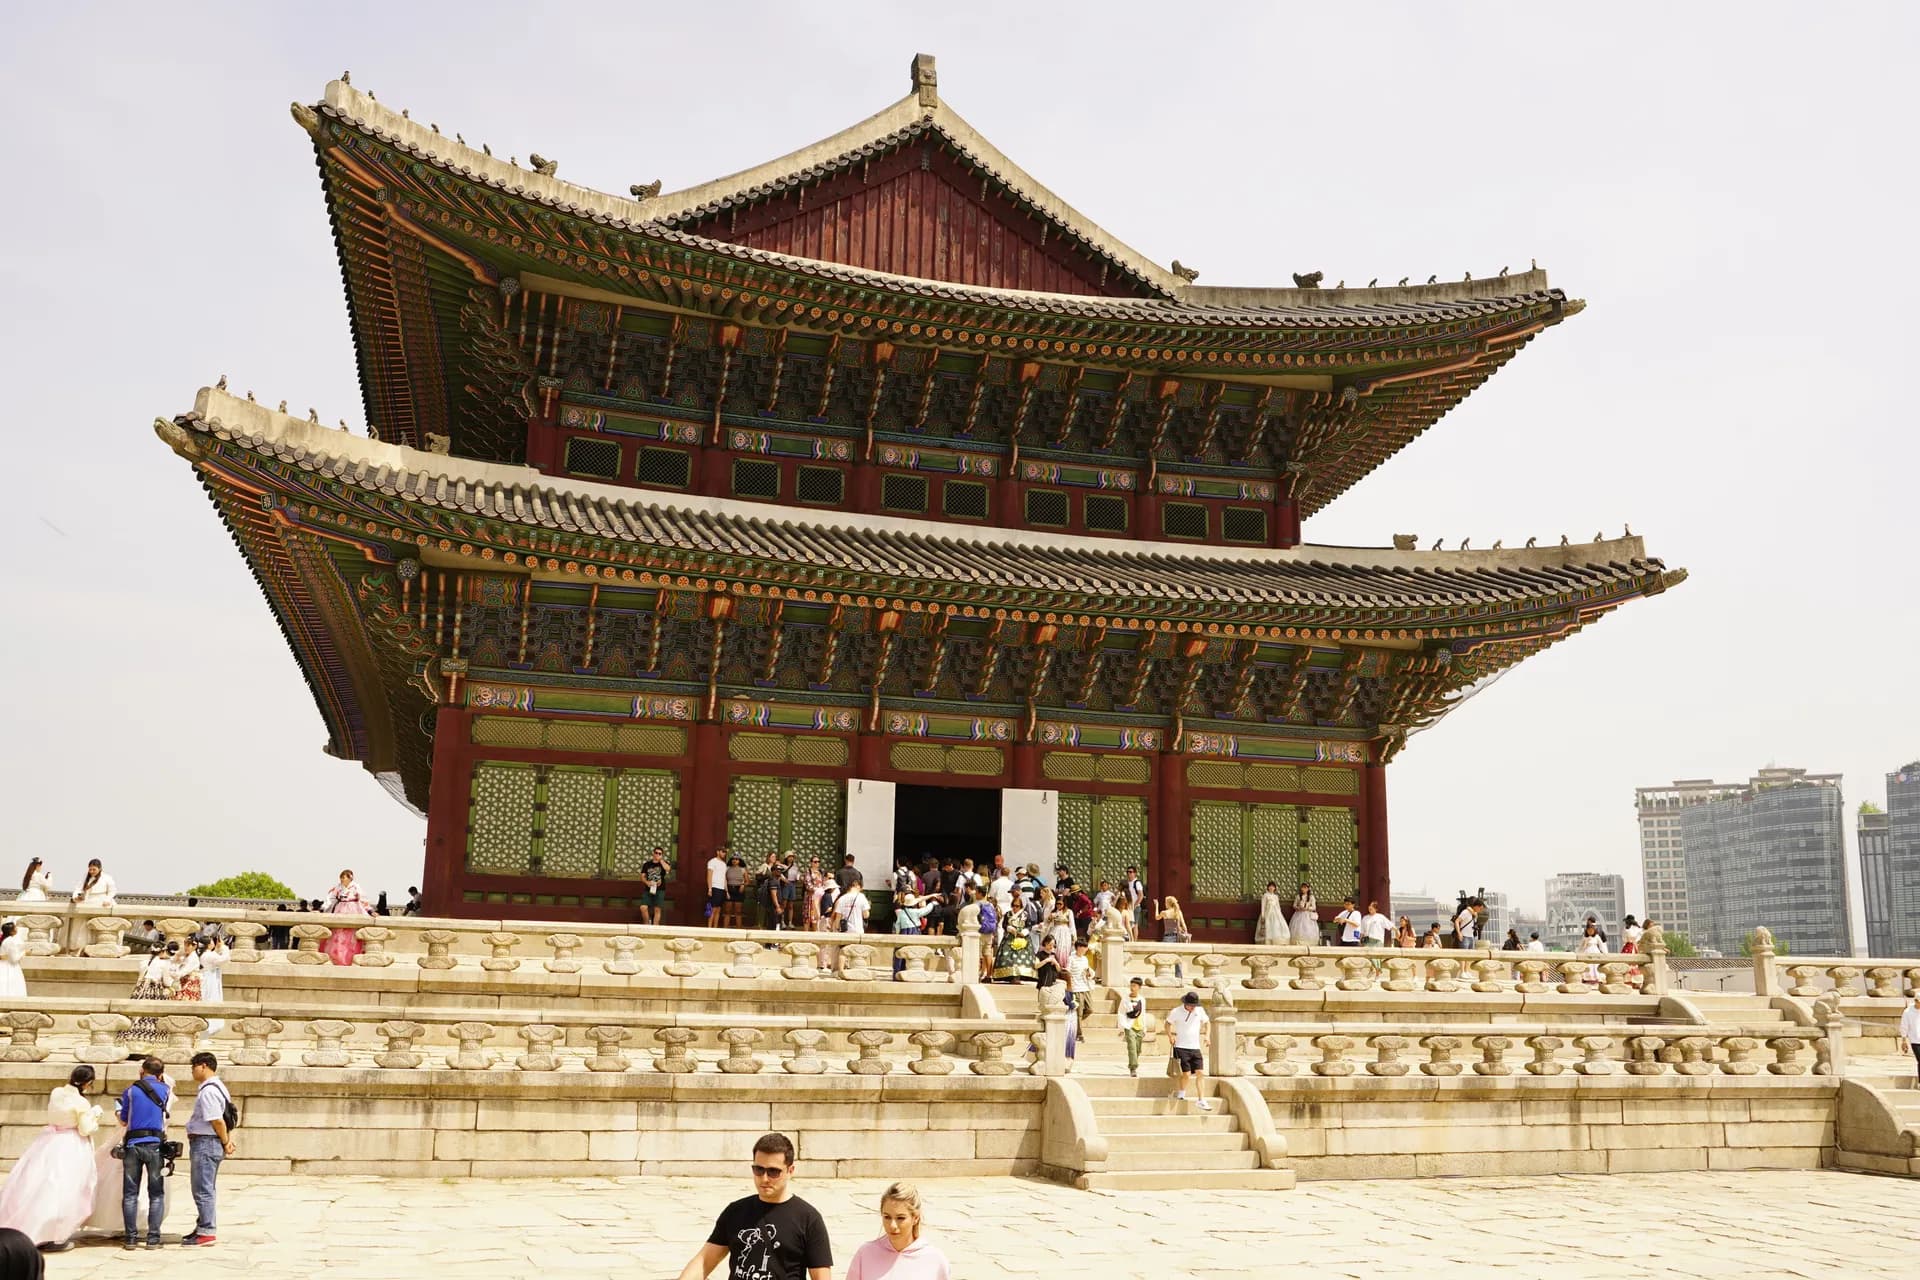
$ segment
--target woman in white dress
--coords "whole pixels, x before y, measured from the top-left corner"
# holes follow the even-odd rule
[[[18,931],[16,923],[10,920],[0,924],[0,999],[25,998],[27,994],[22,963],[26,954],[26,940]]]
[[[1314,946],[1320,942],[1320,926],[1317,901],[1310,884],[1302,883],[1293,902],[1293,911],[1290,921],[1290,932],[1293,946]]]
[[[89,861],[87,873],[73,895],[72,902],[77,906],[111,910],[115,905],[116,886],[113,878],[105,873],[100,859],[96,858]]]
[[[42,859],[35,857],[30,862],[23,876],[21,890],[16,900],[20,902],[34,902],[45,901],[50,898],[52,889],[52,878],[50,872],[46,870]]]
[[[200,969],[201,997],[203,1001],[218,1002],[223,1000],[223,971],[229,961],[231,954],[223,935],[217,934],[204,945],[199,958]],[[205,1034],[210,1037],[224,1030],[225,1023],[223,1019],[211,1019]]]
[[[1574,951],[1579,955],[1601,955],[1606,953],[1606,942],[1600,937],[1597,925],[1589,921]],[[1589,965],[1586,976],[1586,982],[1598,984],[1601,980],[1601,973],[1598,965]]]
[[[1260,900],[1259,913],[1254,934],[1254,942],[1258,945],[1285,945],[1290,939],[1290,932],[1282,912],[1281,902],[1275,882],[1269,882]]]
[[[53,1089],[49,1097],[47,1126],[19,1158],[0,1193],[0,1226],[19,1231],[43,1247],[61,1248],[92,1213],[98,1170],[92,1136],[100,1126],[103,1111],[86,1100],[83,1092],[95,1080],[95,1068],[83,1064],[72,1070],[68,1083]]]

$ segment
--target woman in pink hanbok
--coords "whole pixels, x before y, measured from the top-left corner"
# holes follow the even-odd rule
[[[373,913],[370,903],[358,885],[350,869],[341,871],[338,882],[329,892],[324,903],[324,909],[327,913],[351,916],[371,917]],[[363,948],[354,927],[333,928],[322,949],[335,965],[350,966]]]
[[[18,1159],[0,1191],[0,1226],[17,1230],[41,1246],[64,1247],[74,1232],[92,1214],[98,1170],[92,1137],[102,1121],[101,1109],[85,1100],[84,1091],[95,1079],[94,1067],[84,1065],[74,1068],[67,1083],[52,1090],[48,1105],[48,1125]]]

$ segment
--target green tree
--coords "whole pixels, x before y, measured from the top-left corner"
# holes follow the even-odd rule
[[[295,895],[291,889],[267,873],[254,871],[233,875],[186,890],[185,895],[195,897],[251,899],[275,901],[280,900],[294,901]]]
[[[1774,952],[1776,956],[1787,956],[1790,952],[1790,945],[1784,937],[1775,935],[1773,941]],[[1753,954],[1754,942],[1754,937],[1751,932],[1742,938],[1740,949],[1741,956],[1751,958]]]
[[[1664,935],[1670,957],[1675,958],[1693,958],[1698,956],[1698,950],[1685,933],[1667,931]]]
[[[1884,813],[1884,810],[1876,804],[1870,801],[1864,801],[1860,804],[1858,812],[1864,815],[1869,814],[1876,815]]]

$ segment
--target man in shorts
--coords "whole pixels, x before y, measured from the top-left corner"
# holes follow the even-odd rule
[[[707,900],[705,910],[706,923],[717,926],[727,904],[727,876],[728,862],[725,848],[715,850],[707,865]]]
[[[1211,1101],[1199,1095],[1204,1082],[1203,1046],[1210,1019],[1200,1005],[1198,993],[1190,991],[1183,996],[1181,1005],[1166,1016],[1166,1022],[1173,1045],[1173,1054],[1181,1081],[1175,1100],[1185,1102],[1190,1087],[1201,1110],[1212,1110]]]
[[[708,1240],[682,1270],[679,1280],[703,1280],[723,1260],[729,1261],[730,1280],[831,1280],[832,1260],[829,1236],[822,1215],[809,1203],[793,1194],[790,1184],[796,1158],[791,1140],[781,1133],[767,1133],[756,1142],[752,1155],[752,1172],[756,1194],[731,1202],[720,1214]]]
[[[640,906],[640,923],[644,925],[658,925],[663,924],[664,886],[670,875],[670,867],[663,854],[662,847],[654,846],[649,857],[641,866],[642,892]]]

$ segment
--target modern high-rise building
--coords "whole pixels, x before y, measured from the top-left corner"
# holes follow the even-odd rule
[[[1740,784],[1721,784],[1706,780],[1677,780],[1670,785],[1635,788],[1644,884],[1644,914],[1660,923],[1667,932],[1692,935],[1680,814],[1685,807],[1738,794],[1743,788]]]
[[[1616,873],[1575,872],[1555,875],[1546,881],[1546,928],[1542,935],[1547,947],[1572,949],[1581,935],[1587,915],[1593,915],[1606,933],[1610,949],[1620,946],[1621,921],[1626,912],[1624,878]]]
[[[1454,913],[1455,899],[1451,897],[1442,900],[1423,891],[1393,891],[1391,895],[1391,910],[1396,922],[1401,915],[1407,916],[1417,934],[1424,934],[1430,924],[1441,923],[1443,934],[1450,929],[1450,921]]]
[[[1694,944],[1734,955],[1755,926],[1765,925],[1798,956],[1849,956],[1852,950],[1844,838],[1844,813],[1839,775],[1814,775],[1798,768],[1767,768],[1732,795],[1681,808],[1681,842],[1685,859],[1690,935]]]
[[[1885,814],[1861,813],[1858,830],[1867,927],[1869,956],[1920,956],[1920,759],[1886,775],[1887,804]]]
[[[1867,955],[1885,957],[1894,955],[1892,871],[1889,843],[1889,816],[1885,811],[1864,803],[1857,814],[1856,840],[1862,875]]]

